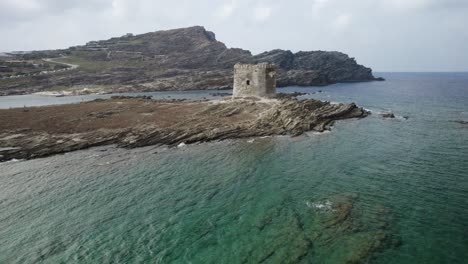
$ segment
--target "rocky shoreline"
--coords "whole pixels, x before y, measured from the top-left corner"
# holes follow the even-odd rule
[[[229,97],[214,101],[153,100],[148,97],[114,97],[107,100],[99,99],[94,101],[75,104],[22,108],[0,110],[0,117],[3,121],[0,125],[0,162],[16,159],[33,159],[97,146],[115,144],[121,147],[132,148],[153,145],[162,145],[173,146],[218,140],[280,135],[298,136],[308,131],[327,131],[335,120],[366,117],[369,113],[354,104],[332,104],[312,99],[299,100],[292,98],[262,100],[251,98],[233,100]]]

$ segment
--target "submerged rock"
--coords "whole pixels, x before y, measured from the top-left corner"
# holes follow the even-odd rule
[[[371,219],[366,219],[358,206],[359,196],[354,193],[343,193],[324,199],[331,204],[331,209],[324,212],[315,210],[311,212],[312,223],[309,230],[311,240],[313,241],[317,252],[323,252],[315,258],[319,259],[324,258],[333,263],[366,263],[371,259],[374,253],[387,247],[392,247],[391,242],[393,237],[388,231],[390,211],[381,205],[376,205],[381,210],[375,210]],[[377,223],[384,223],[382,226]]]
[[[468,121],[458,120],[454,121],[452,121],[463,125],[468,125]]]
[[[384,113],[380,115],[384,118],[395,118],[395,115],[392,113]]]
[[[342,193],[319,200],[311,201],[306,201],[304,206],[292,207],[285,201],[258,215],[257,220],[250,230],[253,237],[263,237],[258,241],[248,241],[252,245],[251,249],[241,253],[245,257],[244,261],[255,263],[259,262],[276,263],[368,263],[380,251],[402,245],[400,241],[391,227],[392,213],[388,208],[378,204],[369,212],[364,213],[357,194],[353,193]]]

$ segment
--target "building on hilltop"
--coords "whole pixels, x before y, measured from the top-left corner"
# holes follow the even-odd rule
[[[236,64],[234,67],[234,77],[233,98],[240,97],[262,97],[271,98],[276,96],[276,66],[273,64],[263,63],[261,64]]]

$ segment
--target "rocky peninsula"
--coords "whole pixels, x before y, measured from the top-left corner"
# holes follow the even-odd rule
[[[312,99],[300,100],[286,96],[278,96],[284,99],[265,99],[247,98],[234,100],[229,97],[214,101],[153,100],[149,97],[118,97],[105,100],[98,100],[74,104],[19,108],[0,110],[0,161],[7,161],[13,159],[32,159],[97,146],[115,144],[121,147],[130,148],[152,145],[164,145],[173,146],[218,140],[264,136],[285,135],[298,136],[307,131],[323,131],[329,129],[335,120],[366,117],[369,113],[353,104],[333,104]]]

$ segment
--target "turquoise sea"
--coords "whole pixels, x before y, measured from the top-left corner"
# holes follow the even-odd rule
[[[388,81],[380,82],[338,84],[326,87],[282,88],[283,92],[303,91],[312,93],[306,96],[335,102],[354,102],[372,111],[372,116],[363,119],[338,121],[330,133],[311,133],[298,137],[273,137],[225,141],[191,145],[177,148],[149,147],[130,150],[119,149],[112,146],[95,148],[36,160],[0,163],[0,263],[468,263],[468,125],[458,121],[468,121],[468,73],[380,73]],[[0,108],[48,103],[38,97],[0,97]],[[394,112],[396,119],[383,119],[378,115],[382,112]],[[200,91],[185,94],[189,97],[204,97],[209,93]]]

